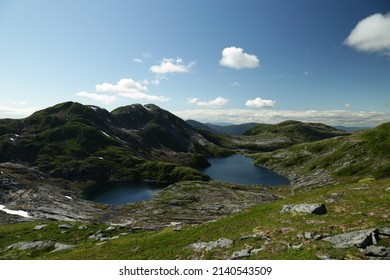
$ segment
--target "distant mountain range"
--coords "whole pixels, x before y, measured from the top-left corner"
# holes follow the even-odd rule
[[[54,176],[74,180],[115,180],[173,182],[184,180],[204,180],[208,178],[196,169],[208,165],[207,157],[225,156],[238,152],[264,152],[288,147],[298,143],[314,141],[349,134],[326,125],[288,121],[273,125],[249,123],[225,126],[201,123],[191,120],[186,122],[173,114],[153,104],[144,105],[136,104],[120,107],[110,112],[96,106],[84,105],[73,102],[65,102],[36,112],[27,118],[18,120],[6,119],[0,120],[0,162],[10,162],[26,164]]]

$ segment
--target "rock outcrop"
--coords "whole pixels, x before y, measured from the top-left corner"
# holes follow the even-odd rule
[[[324,204],[318,203],[316,204],[306,204],[290,205],[286,205],[282,208],[281,212],[295,212],[313,214],[321,215],[327,213],[327,210]]]

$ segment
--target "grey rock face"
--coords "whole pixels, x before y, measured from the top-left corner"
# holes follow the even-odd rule
[[[295,212],[313,214],[321,215],[327,213],[326,205],[319,203],[316,204],[306,204],[290,205],[286,205],[282,208],[281,212]]]
[[[216,248],[226,248],[230,247],[233,243],[233,241],[229,239],[223,238],[221,238],[216,241],[206,242],[200,242],[191,244],[190,247],[191,248],[196,251],[200,251],[204,250],[206,251],[210,251]]]
[[[377,244],[376,238],[378,231],[377,229],[368,229],[346,233],[336,235],[324,238],[323,240],[331,243],[334,248],[349,248],[355,246],[359,248],[365,248],[368,246]]]
[[[242,249],[244,250],[237,251],[232,254],[231,258],[234,259],[238,259],[250,256],[251,251],[247,249]]]
[[[58,243],[57,242],[54,246],[55,248],[56,249],[51,252],[55,252],[64,250],[68,250],[73,249],[77,247],[76,245],[70,245]]]
[[[378,232],[379,234],[387,236],[390,236],[390,228],[388,227],[383,227],[379,229]]]
[[[46,227],[48,225],[46,224],[41,224],[43,225],[38,225],[33,228],[35,230],[40,230]]]
[[[363,250],[362,251],[365,255],[369,256],[384,257],[390,257],[390,248],[379,246],[372,245],[367,247]]]
[[[54,243],[51,241],[38,241],[34,242],[18,242],[7,247],[6,250],[13,249],[19,250],[22,251],[34,249],[42,249],[51,247]]]

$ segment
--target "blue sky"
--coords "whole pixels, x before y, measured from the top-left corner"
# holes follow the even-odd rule
[[[328,0],[318,1],[308,0],[204,1],[160,0],[54,1],[0,0],[0,117],[23,118],[36,110],[69,100],[95,105],[111,110],[120,106],[136,103],[154,103],[186,119],[195,119],[200,121],[242,123],[251,121],[273,123],[289,119],[326,123],[334,125],[374,125],[390,121],[390,0]]]

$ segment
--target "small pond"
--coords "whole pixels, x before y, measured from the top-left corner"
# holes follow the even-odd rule
[[[113,205],[123,205],[127,203],[135,202],[152,199],[156,193],[165,187],[165,186],[157,184],[147,183],[119,182],[107,182],[101,183],[94,184],[86,188],[83,192],[83,197],[88,200]]]

